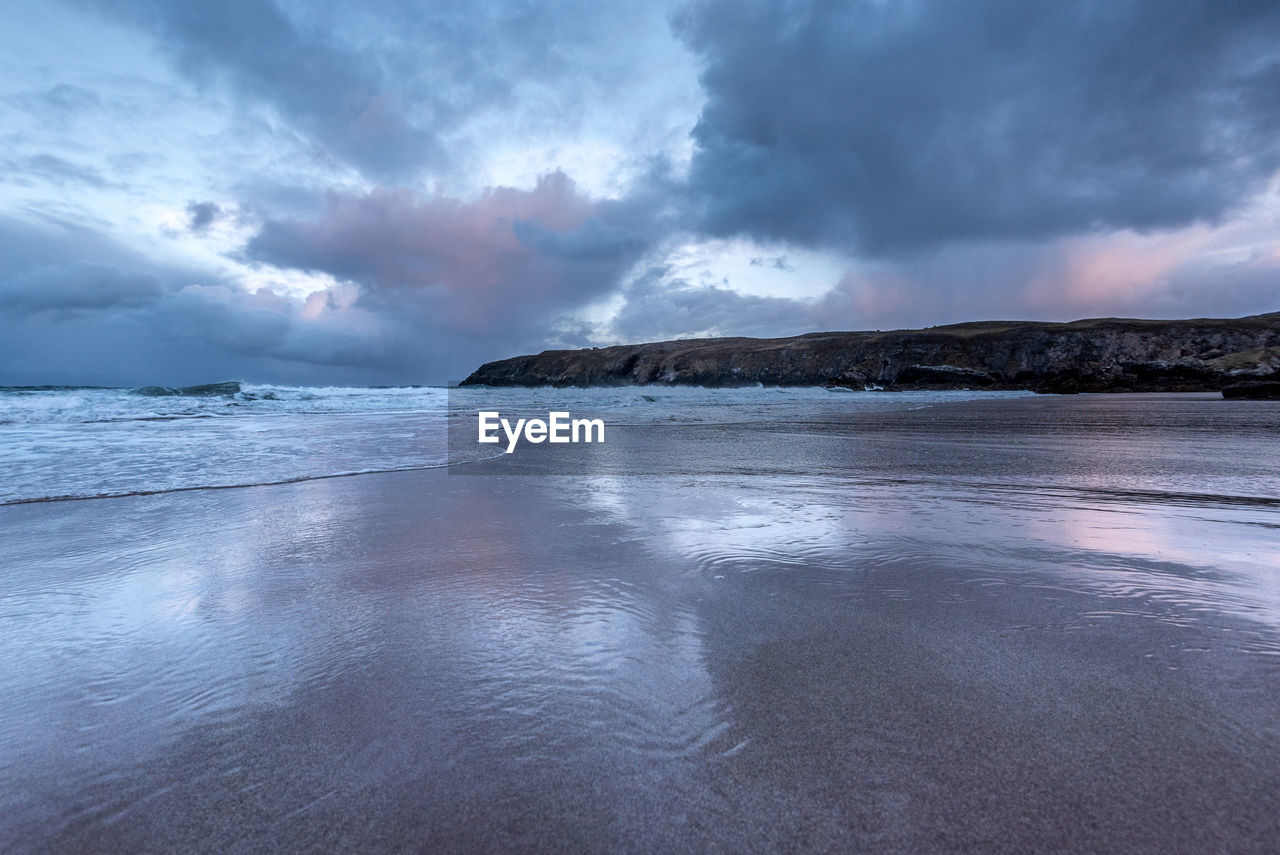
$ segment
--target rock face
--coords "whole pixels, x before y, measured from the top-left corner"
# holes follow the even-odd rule
[[[814,333],[781,339],[722,338],[674,341],[578,350],[551,351],[486,363],[464,380],[462,385],[525,386],[585,386],[647,384],[674,384],[712,386],[773,385],[822,385],[852,388],[953,389],[966,388],[1021,389],[1059,393],[1113,391],[1215,391],[1239,382],[1280,380],[1280,316],[1279,312],[1236,319],[1156,320],[1100,319],[1061,323],[1015,322],[975,322],[919,330]]]
[[[1280,381],[1255,381],[1238,383],[1226,386],[1222,390],[1223,398],[1231,399],[1280,400]]]

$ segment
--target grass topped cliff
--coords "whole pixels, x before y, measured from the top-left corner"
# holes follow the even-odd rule
[[[1027,389],[1045,392],[1126,391],[1210,391],[1240,382],[1280,380],[1280,316],[1280,312],[1235,319],[1155,320],[1106,318],[1060,323],[1005,321],[970,322],[918,330],[813,333],[778,339],[732,338],[693,339],[575,350],[555,350],[486,363],[464,380],[462,385],[521,386],[581,386],[663,384],[715,386],[768,385],[819,385],[864,388],[944,389],[949,388]]]

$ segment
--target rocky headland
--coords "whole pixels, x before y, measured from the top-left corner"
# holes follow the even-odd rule
[[[1280,312],[1232,319],[1152,320],[1107,318],[1060,323],[1005,321],[972,322],[915,330],[813,333],[778,339],[730,338],[695,339],[573,350],[556,350],[485,363],[463,381],[462,385],[521,386],[581,386],[667,384],[711,386],[776,385],[819,385],[860,389],[943,389],[980,388],[1060,393],[1126,391],[1216,391],[1247,384],[1245,397],[1268,397],[1280,380]]]

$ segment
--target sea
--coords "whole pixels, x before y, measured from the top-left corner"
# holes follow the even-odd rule
[[[590,389],[307,388],[230,382],[183,389],[0,389],[0,852],[1277,852],[1280,821],[1280,402],[1225,400],[1214,394],[1039,395],[972,391],[922,392],[637,387]],[[561,411],[605,421],[603,444],[522,444],[510,454],[474,442],[479,409],[519,418]]]
[[[764,388],[708,389],[692,387],[545,388],[347,387],[295,387],[230,381],[190,387],[0,387],[0,504],[109,497],[193,489],[239,487],[463,464],[502,453],[498,447],[455,440],[474,433],[477,411],[487,408],[513,417],[543,417],[552,410],[603,418],[608,426],[659,424],[770,423],[834,417],[846,412],[928,407],[946,402],[1026,394],[959,391],[861,394],[821,388]],[[450,420],[455,442],[449,447]]]

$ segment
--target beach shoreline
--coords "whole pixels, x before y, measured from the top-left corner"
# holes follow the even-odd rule
[[[4,566],[0,847],[8,851],[508,850],[705,851],[862,848],[877,851],[1266,850],[1280,835],[1280,619],[1270,545],[1277,520],[1277,443],[1261,404],[1176,396],[1010,398],[861,414],[842,421],[614,427],[600,446],[536,446],[467,466],[245,488],[2,507]]]

